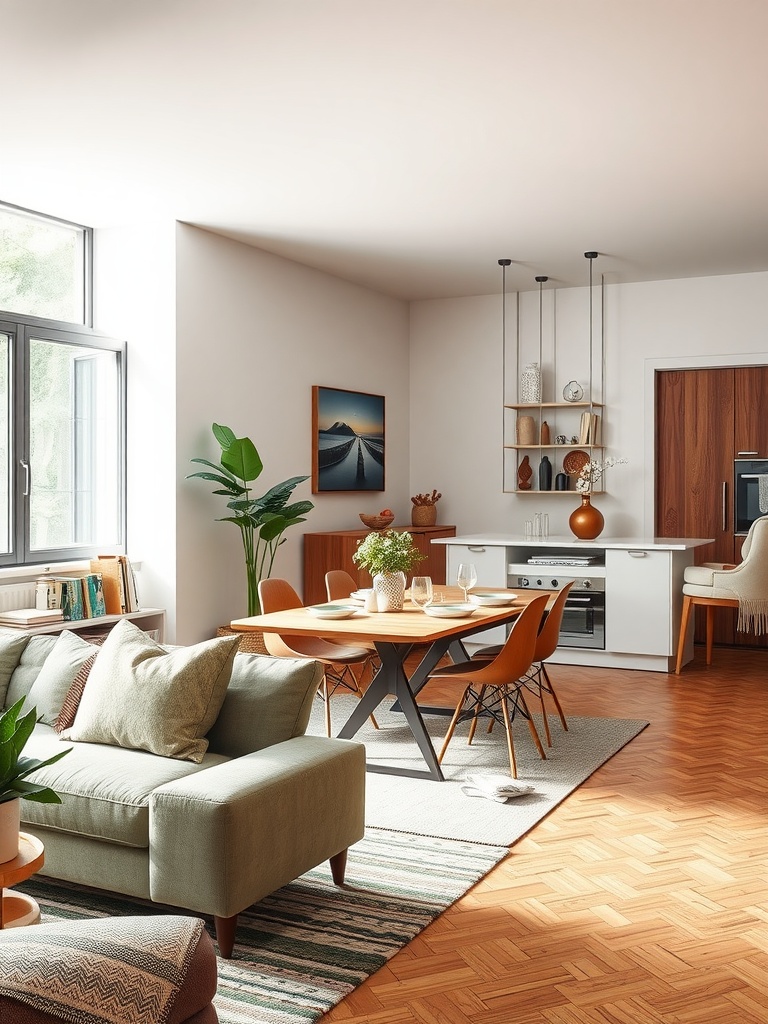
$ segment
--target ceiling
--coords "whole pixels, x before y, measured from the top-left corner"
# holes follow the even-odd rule
[[[170,217],[220,233],[394,296],[410,299],[495,293],[500,288],[499,258],[510,258],[509,289],[534,290],[536,274],[547,274],[554,286],[584,285],[588,274],[585,249],[601,253],[594,270],[617,282],[768,271],[768,1],[757,0],[162,0],[0,0],[3,76],[0,200],[99,227],[141,218]]]

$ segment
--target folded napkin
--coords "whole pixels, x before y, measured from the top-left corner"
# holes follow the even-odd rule
[[[536,788],[531,784],[520,782],[504,775],[468,775],[460,790],[467,796],[476,797],[483,797],[503,804],[509,799],[517,797],[533,792]]]

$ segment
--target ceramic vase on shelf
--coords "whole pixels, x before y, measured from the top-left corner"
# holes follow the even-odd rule
[[[526,364],[521,374],[520,383],[520,402],[526,404],[537,404],[541,402],[541,373],[539,365],[536,361]]]
[[[0,803],[0,864],[15,859],[19,854],[20,808],[20,798],[11,799]]]
[[[581,493],[581,505],[572,512],[569,518],[569,527],[578,540],[591,540],[597,538],[604,528],[604,518],[601,512],[591,504],[591,493]]]
[[[377,608],[379,612],[402,611],[404,606],[404,598],[406,578],[403,572],[380,573],[373,576],[373,586],[376,596]]]
[[[540,461],[539,470],[539,490],[543,491],[547,491],[551,490],[552,484],[552,466],[548,456],[544,455]]]

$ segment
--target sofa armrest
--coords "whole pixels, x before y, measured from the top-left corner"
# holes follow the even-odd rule
[[[365,788],[365,748],[361,743],[313,736],[300,736],[168,783],[155,790],[150,799],[150,892],[153,901],[228,918],[362,839],[364,832]]]

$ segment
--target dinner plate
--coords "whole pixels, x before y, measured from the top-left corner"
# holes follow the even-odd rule
[[[469,617],[475,612],[475,606],[468,604],[452,604],[442,603],[440,604],[435,604],[425,607],[424,610],[429,616],[440,618],[448,618]]]
[[[329,604],[307,607],[307,612],[315,617],[327,619],[341,619],[348,618],[355,614],[359,609],[351,605]]]
[[[366,597],[369,590],[363,590],[357,590],[352,592],[349,596],[354,600],[365,602]]]
[[[505,592],[469,594],[469,601],[478,606],[499,607],[508,605],[514,603],[518,596],[517,594]]]

